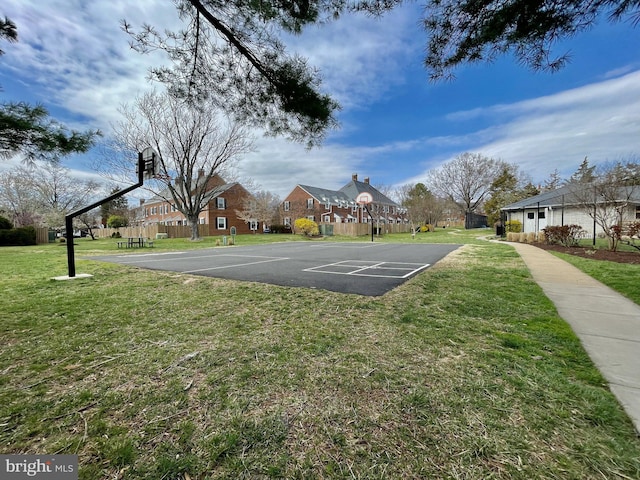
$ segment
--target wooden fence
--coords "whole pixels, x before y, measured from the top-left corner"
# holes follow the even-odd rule
[[[93,230],[95,237],[104,238],[112,237],[115,233],[119,233],[121,237],[133,237],[156,238],[156,234],[161,233],[166,233],[169,238],[190,238],[191,234],[191,226],[171,226],[156,224],[148,226],[138,227],[104,228]],[[355,223],[328,223],[323,225],[333,226],[333,235],[358,236],[363,236],[371,234],[371,224]],[[380,234],[397,233],[405,233],[410,232],[410,225],[400,224],[374,224],[375,231],[377,235],[379,229]],[[209,236],[209,231],[207,224],[198,225],[200,236]]]
[[[93,232],[97,238],[107,238],[111,237],[115,234],[119,233],[121,237],[131,237],[156,238],[157,233],[167,234],[169,238],[191,238],[191,226],[170,226],[158,224],[153,225],[134,227],[106,228],[94,229]],[[201,236],[208,236],[208,225],[202,223],[197,227]]]
[[[36,232],[36,244],[40,245],[41,244],[45,244],[49,243],[49,228],[45,227],[37,227],[35,228]]]
[[[326,226],[333,226],[333,235],[358,236],[371,235],[371,224],[357,223],[327,223]],[[375,234],[401,233],[405,233],[410,232],[410,225],[400,224],[382,224],[378,225],[374,223],[373,225]]]

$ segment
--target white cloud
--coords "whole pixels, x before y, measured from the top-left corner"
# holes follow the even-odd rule
[[[624,76],[561,92],[556,94],[509,104],[501,104],[466,111],[454,112],[445,117],[449,122],[463,124],[468,121],[471,129],[482,124],[485,128],[457,136],[424,139],[424,144],[437,143],[441,145],[448,142],[453,147],[459,145],[442,163],[465,151],[473,151],[519,165],[536,180],[542,180],[556,169],[566,175],[572,174],[586,155],[594,163],[640,153],[640,71],[635,71]],[[424,178],[426,171],[413,178]]]
[[[310,60],[310,64],[318,68],[322,74],[324,88],[328,91],[346,108],[358,108],[378,99],[391,89],[404,83],[404,66],[412,59],[420,60],[422,46],[416,42],[416,34],[419,30],[417,19],[417,5],[409,4],[401,8],[397,8],[380,18],[360,14],[344,15],[338,21],[311,27],[300,36],[286,38],[291,50],[298,52]]]
[[[164,60],[159,54],[141,55],[130,49],[127,35],[120,30],[120,21],[124,18],[139,25],[146,21],[160,27],[177,25],[175,7],[169,2],[146,2],[137,6],[125,1],[97,2],[53,0],[45,2],[30,0],[5,0],[2,11],[17,24],[19,41],[6,50],[2,65],[29,82],[27,88],[39,96],[38,100],[50,105],[57,105],[74,114],[86,117],[94,128],[108,130],[109,124],[117,118],[117,109],[122,103],[132,101],[139,92],[151,88],[146,79],[148,67]],[[69,123],[74,128],[87,128],[86,123],[80,126]]]

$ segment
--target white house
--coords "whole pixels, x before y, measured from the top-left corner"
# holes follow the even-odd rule
[[[586,212],[585,207],[578,200],[575,186],[563,186],[563,187],[534,196],[506,206],[501,209],[504,218],[507,222],[517,220],[523,224],[523,232],[538,232],[549,226],[579,225],[591,235],[597,236],[603,232],[602,228],[594,222],[593,217]],[[640,221],[640,187],[620,187],[620,203],[625,205],[622,222]]]

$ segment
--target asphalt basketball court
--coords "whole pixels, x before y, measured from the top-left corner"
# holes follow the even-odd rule
[[[380,296],[428,268],[460,246],[449,244],[395,244],[368,242],[346,243],[284,242],[262,245],[221,247],[198,250],[171,252],[152,252],[94,257],[90,259],[144,268],[243,281],[248,281],[295,287],[302,287],[371,296]]]

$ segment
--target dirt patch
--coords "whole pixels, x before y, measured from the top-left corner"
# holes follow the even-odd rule
[[[546,250],[549,250],[596,260],[603,260],[621,263],[640,264],[640,252],[614,252],[604,249],[594,249],[590,247],[567,247],[560,245],[553,245],[537,243],[533,245]]]

